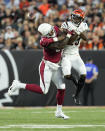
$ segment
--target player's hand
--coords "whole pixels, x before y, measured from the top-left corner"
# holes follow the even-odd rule
[[[61,35],[62,34],[67,34],[68,32],[68,30],[63,28],[60,28]]]
[[[69,31],[69,29],[67,33],[72,34],[70,35],[75,35],[77,33],[73,30]]]

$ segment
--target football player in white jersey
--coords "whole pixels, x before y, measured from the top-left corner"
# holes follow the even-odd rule
[[[72,79],[75,84],[77,88],[76,87],[76,92],[73,96],[73,97],[75,104],[81,104],[79,100],[79,94],[81,90],[84,86],[86,74],[86,69],[84,63],[79,54],[79,48],[81,39],[86,40],[87,40],[86,33],[86,32],[88,29],[87,23],[83,22],[85,15],[85,14],[80,8],[79,10],[75,10],[71,13],[71,17],[70,21],[66,22],[64,22],[61,26],[62,29],[66,31],[67,30],[73,32],[73,31],[76,32],[75,37],[75,39],[73,43],[71,44],[73,45],[66,45],[66,46],[63,51],[62,60],[62,62],[61,62],[63,74],[65,78],[70,80]],[[71,68],[75,69],[78,73],[79,74],[79,78],[78,83],[73,76],[72,74],[71,76]]]

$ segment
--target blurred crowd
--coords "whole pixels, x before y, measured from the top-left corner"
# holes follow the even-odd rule
[[[89,29],[87,34],[88,42],[82,41],[81,40],[81,44],[80,49],[85,50],[104,50],[105,48],[105,0],[0,0],[0,49],[18,50],[37,49],[41,49],[40,44],[39,46],[40,36],[37,30],[39,24],[46,22],[52,24],[52,25],[56,25],[60,27],[62,23],[63,22],[67,19],[70,18],[70,13],[75,9],[81,8],[81,9],[85,11],[86,15],[85,21],[88,23]]]

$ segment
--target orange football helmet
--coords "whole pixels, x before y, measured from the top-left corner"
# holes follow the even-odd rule
[[[72,22],[73,22],[78,25],[84,20],[85,16],[85,12],[80,9],[76,9],[78,10],[74,10],[71,14],[71,18]]]

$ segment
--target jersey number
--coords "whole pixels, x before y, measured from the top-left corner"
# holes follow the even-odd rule
[[[75,42],[74,44],[77,45],[79,44],[80,38],[78,38]]]

